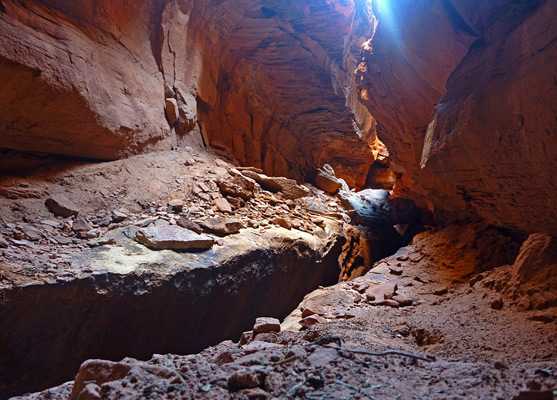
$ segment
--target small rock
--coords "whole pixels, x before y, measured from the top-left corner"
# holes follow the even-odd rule
[[[263,400],[267,399],[268,395],[269,394],[262,389],[258,387],[254,388],[246,389],[242,391],[242,394],[248,398],[250,400]]]
[[[7,248],[9,246],[9,242],[1,235],[0,236],[0,248]]]
[[[198,182],[197,185],[200,190],[201,191],[206,193],[210,191],[210,189],[208,185],[206,183],[202,182]]]
[[[499,361],[496,361],[494,364],[494,368],[498,370],[502,370],[507,368],[506,365]]]
[[[390,299],[386,299],[384,302],[385,305],[391,307],[395,308],[399,308],[399,304],[396,300]]]
[[[400,295],[394,295],[392,299],[398,303],[400,307],[402,307],[409,306],[413,304],[413,300]]]
[[[232,208],[229,202],[224,198],[218,198],[214,200],[214,203],[218,210],[222,212],[232,212]]]
[[[327,320],[319,315],[315,314],[314,315],[310,315],[304,318],[299,322],[301,326],[307,329],[308,328],[313,325],[325,323]]]
[[[110,216],[104,216],[98,223],[98,225],[102,227],[105,227],[111,224],[112,222],[112,217]]]
[[[252,170],[246,170],[244,169],[240,172],[245,176],[254,180],[261,185],[263,189],[276,193],[277,192],[281,192],[286,199],[295,199],[307,196],[309,195],[309,189],[300,185],[294,180],[282,177],[270,177],[266,175],[258,173]]]
[[[257,190],[257,185],[254,180],[243,175],[237,171],[231,170],[230,173],[233,176],[229,179],[221,179],[216,181],[217,184],[222,193],[231,196],[240,198],[246,200],[252,198]]]
[[[179,212],[182,211],[182,210],[184,206],[183,201],[179,199],[173,199],[168,202],[168,205],[174,209],[174,210]]]
[[[239,343],[240,345],[244,345],[252,341],[253,339],[253,331],[245,331],[247,332],[243,332],[240,338]]]
[[[233,357],[231,352],[227,350],[225,350],[219,354],[215,357],[214,362],[219,365],[227,364],[233,362],[234,362],[234,357]]]
[[[308,302],[308,304],[302,306],[302,317],[304,318],[308,316],[317,314],[318,315],[322,315],[326,314],[324,308],[320,305],[316,303],[310,302]]]
[[[85,234],[93,229],[93,226],[84,218],[86,217],[78,216],[75,220],[72,226],[72,230],[79,236],[77,237],[85,237]]]
[[[108,238],[102,237],[104,238],[98,238],[90,240],[87,243],[88,246],[92,248],[115,243],[115,240],[112,238]]]
[[[25,235],[29,240],[33,241],[37,241],[41,239],[42,235],[41,236],[41,231],[34,227],[29,225],[27,225],[23,227],[23,231]]]
[[[62,217],[67,218],[73,215],[77,215],[80,211],[79,207],[69,200],[63,196],[59,195],[54,195],[46,199],[45,204],[48,209],[53,213],[58,216]]]
[[[146,218],[141,220],[134,223],[135,226],[140,227],[146,227],[157,220],[157,218],[152,217],[150,218]]]
[[[290,221],[284,217],[275,217],[273,221],[276,224],[286,229],[288,229],[290,230],[292,226],[291,225]]]
[[[390,282],[385,282],[378,285],[372,285],[366,290],[365,295],[368,301],[374,301],[374,305],[381,305],[385,304],[385,299],[392,299],[398,287],[396,283]]]
[[[185,217],[180,217],[176,222],[177,225],[183,228],[188,229],[198,234],[202,233],[202,229],[200,225],[193,221]]]
[[[66,237],[59,235],[57,235],[52,238],[59,244],[63,245],[67,245],[73,242],[72,241],[72,240]]]
[[[252,331],[255,333],[280,332],[280,322],[278,319],[270,317],[260,317],[256,319],[256,321]]]
[[[396,275],[401,275],[403,271],[403,269],[399,267],[389,265],[389,270],[391,274]]]
[[[323,218],[317,217],[313,219],[313,222],[320,227],[324,228],[325,226],[325,222]]]
[[[98,237],[101,236],[102,232],[101,230],[97,228],[98,229],[94,229],[87,231],[84,235],[84,237],[88,239],[93,239]]]
[[[293,226],[291,227],[295,229],[299,229],[301,228],[303,223],[302,222],[302,221],[295,219],[297,220],[293,220],[291,224]]]
[[[243,223],[239,219],[231,218],[216,217],[212,217],[207,220],[202,222],[202,225],[209,230],[215,232],[222,234],[231,234],[239,232],[240,229],[244,228]]]
[[[363,293],[370,287],[370,284],[365,282],[360,284],[355,287],[355,290],[362,294]]]
[[[240,208],[244,206],[245,206],[245,202],[242,198],[227,196],[226,199],[234,208]]]
[[[42,219],[41,224],[49,226],[55,228],[61,229],[63,226],[63,225],[60,221],[54,220],[43,220]]]
[[[175,225],[169,225],[165,226],[159,226],[141,229],[136,234],[135,239],[139,242],[149,247],[156,249],[187,250],[188,249],[209,249],[214,243],[214,239],[209,236],[204,235],[200,235],[194,232]]]
[[[315,181],[315,186],[329,193],[334,194],[339,190],[341,186],[341,182],[336,178],[334,174],[334,170],[326,163],[323,168],[318,170],[317,175]]]
[[[227,377],[227,384],[230,391],[237,391],[243,389],[247,389],[257,387],[263,384],[264,376],[263,371],[245,368],[236,371],[231,374]]]
[[[448,289],[447,287],[444,287],[437,289],[432,293],[435,295],[443,295],[448,293]]]
[[[121,222],[128,218],[128,214],[120,210],[115,210],[113,211],[112,212],[112,221],[117,223],[120,222]]]

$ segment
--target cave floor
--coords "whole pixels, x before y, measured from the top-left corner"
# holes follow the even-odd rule
[[[279,398],[296,399],[552,399],[557,388],[557,311],[554,305],[555,282],[540,282],[521,292],[514,265],[505,265],[485,272],[477,269],[478,250],[473,243],[479,226],[465,225],[431,229],[416,236],[411,244],[379,262],[364,276],[311,292],[282,323],[280,332],[245,333],[238,343],[227,340],[193,355],[154,355],[148,362],[125,357],[122,361],[91,360],[83,364],[75,380],[54,388],[22,397],[28,399],[272,399]],[[279,195],[262,192],[257,200],[232,212],[219,211],[214,202],[220,197],[213,180],[225,176],[231,164],[203,151],[191,150],[155,153],[104,164],[79,165],[24,178],[6,178],[1,185],[2,251],[0,289],[5,290],[72,280],[101,273],[130,273],[110,265],[112,258],[95,268],[83,261],[98,244],[98,237],[78,238],[64,219],[53,217],[44,206],[45,197],[61,192],[75,203],[104,237],[118,232],[131,222],[142,224],[145,219],[165,226],[175,224],[184,213],[171,210],[167,204],[171,199],[183,199],[183,209],[196,211],[199,222],[209,216],[233,216],[245,224],[244,232],[273,234],[273,230],[283,230],[280,215],[297,225],[287,235],[306,235],[317,240],[326,240],[329,225],[342,223],[336,216],[341,210],[340,201],[310,187],[314,203],[321,207],[321,214],[309,213],[298,200],[289,204]],[[112,210],[120,210],[129,222],[110,222]],[[233,241],[234,235],[218,239],[215,246],[227,248]],[[393,350],[404,353],[380,355],[354,353],[349,350],[378,353]],[[39,239],[32,233],[40,227]]]
[[[461,233],[471,227],[448,228],[421,233],[409,246],[400,249],[396,254],[377,263],[367,274],[352,281],[316,289],[283,321],[280,332],[256,333],[246,331],[238,343],[228,340],[194,355],[156,355],[147,362],[127,358],[119,362],[93,360],[83,364],[76,380],[77,393],[92,393],[92,398],[115,399],[125,398],[198,399],[466,399],[553,399],[557,382],[555,307],[529,311],[520,307],[525,296],[508,296],[505,287],[513,270],[512,266],[504,266],[477,274],[468,269],[470,260],[464,255],[452,267],[442,264],[458,254],[466,252],[466,236]],[[396,282],[394,298],[412,300],[412,305],[395,307],[368,299],[369,288],[393,288]],[[29,399],[70,399],[74,381],[24,398]],[[394,350],[403,354],[374,355]],[[372,352],[368,354],[355,353],[350,350]],[[454,238],[458,231],[461,242]]]

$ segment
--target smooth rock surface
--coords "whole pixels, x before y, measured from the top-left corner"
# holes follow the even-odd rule
[[[239,232],[244,226],[240,220],[233,218],[212,217],[203,222],[202,226],[211,231],[222,234],[231,234]]]
[[[138,230],[136,236],[136,240],[141,243],[149,247],[157,249],[185,250],[190,249],[210,249],[214,242],[214,240],[211,236],[201,235],[187,229],[177,226],[157,226]]]

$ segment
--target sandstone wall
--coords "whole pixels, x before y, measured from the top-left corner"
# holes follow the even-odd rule
[[[299,179],[312,177],[316,167],[328,162],[352,185],[364,185],[366,175],[376,156],[375,121],[358,100],[352,77],[363,38],[373,34],[374,21],[364,1],[284,0],[137,0],[100,1],[84,0],[3,0],[0,9],[0,70],[6,82],[0,88],[0,148],[51,153],[100,159],[113,159],[145,151],[179,145],[191,130],[202,131],[205,142],[230,153],[243,163],[263,168],[269,174],[293,176]],[[166,99],[174,99],[177,110],[165,110]]]
[[[122,1],[117,3],[109,1],[51,1],[37,2],[24,1],[2,1],[0,9],[0,69],[2,77],[0,88],[0,147],[19,150],[35,151],[102,159],[115,159],[154,146],[169,147],[169,127],[164,115],[162,76],[151,50],[149,17],[153,4],[149,1]]]
[[[556,192],[557,143],[556,138],[557,92],[555,63],[557,59],[556,34],[553,23],[557,15],[556,4],[550,1],[514,2],[477,0],[472,2],[456,0],[422,1],[401,0],[392,3],[390,8],[376,4],[374,10],[380,22],[375,37],[364,45],[363,60],[355,73],[361,99],[378,122],[378,136],[388,147],[396,170],[405,173],[396,190],[400,193],[419,198],[441,217],[482,217],[496,225],[524,230],[557,233]]]

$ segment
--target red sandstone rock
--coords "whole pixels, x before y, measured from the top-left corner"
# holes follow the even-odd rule
[[[226,199],[221,197],[222,198],[218,198],[214,199],[214,203],[218,210],[222,212],[232,212],[232,208],[230,204]]]
[[[278,319],[269,317],[260,317],[256,319],[256,321],[252,331],[255,333],[259,333],[276,332],[280,331],[280,322]]]
[[[45,204],[49,210],[57,216],[61,216],[66,218],[78,214],[80,210],[79,207],[65,197],[61,195],[55,195],[48,198],[45,202]]]
[[[203,222],[202,225],[210,231],[216,232],[222,234],[231,234],[239,232],[244,227],[243,223],[239,220],[235,218],[212,217]]]
[[[414,195],[425,208],[427,199],[432,210],[453,215],[479,215],[495,225],[556,234],[557,216],[547,211],[555,208],[554,192],[557,185],[557,176],[543,172],[557,169],[557,143],[549,133],[557,130],[554,117],[557,111],[557,88],[546,83],[554,79],[554,61],[557,57],[555,46],[548,45],[555,39],[551,29],[557,12],[555,2],[524,3],[518,8],[503,6],[496,9],[494,3],[479,0],[472,8],[466,1],[451,1],[453,9],[444,9],[437,5],[425,7],[407,7],[406,2],[390,2],[398,33],[394,36],[385,17],[372,40],[363,46],[363,60],[356,72],[359,97],[378,122],[378,134],[388,147],[394,172],[405,174],[395,187],[397,193]],[[379,10],[375,10],[380,21],[384,17]],[[466,52],[473,42],[473,51]]]
[[[315,181],[315,185],[321,189],[332,194],[337,192],[341,186],[341,182],[335,177],[334,171],[329,165],[325,164],[323,167],[318,170],[317,175]]]

